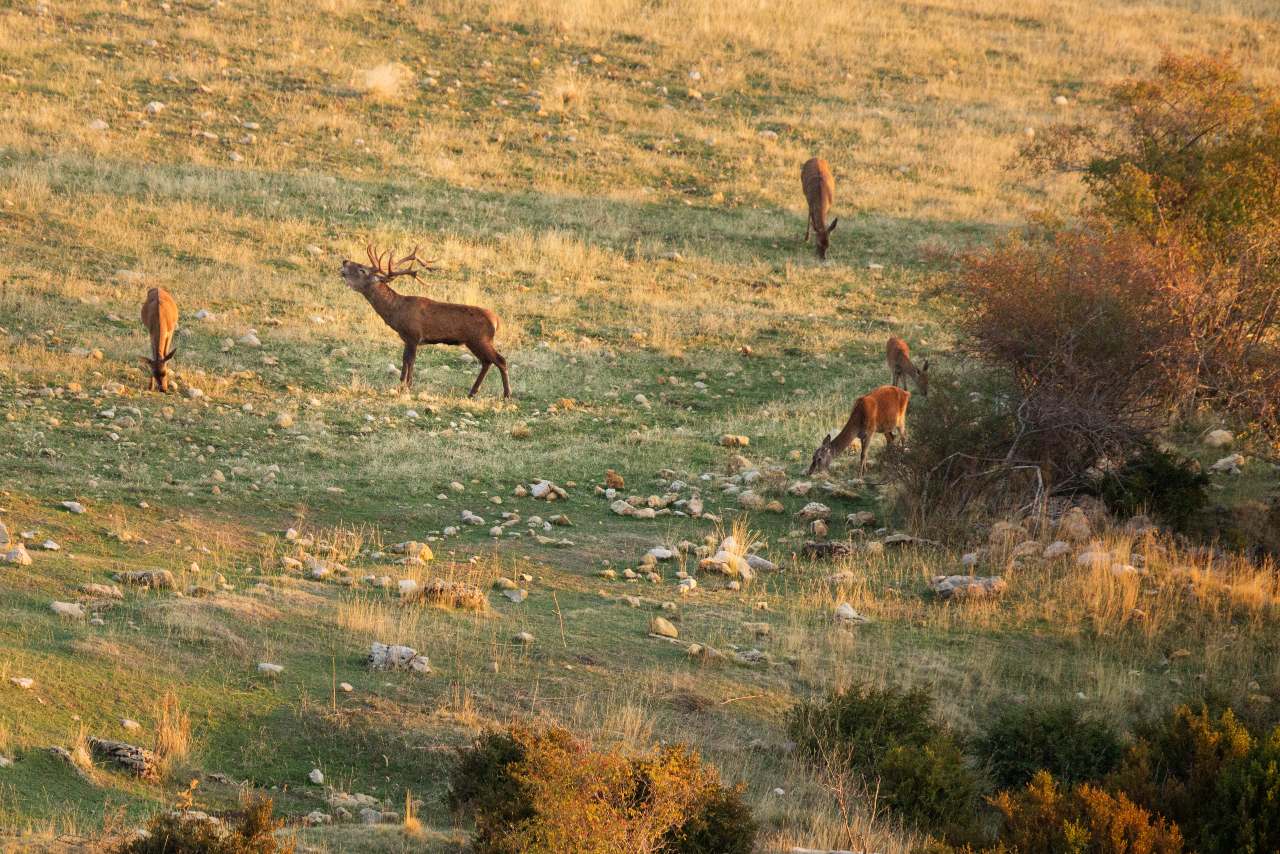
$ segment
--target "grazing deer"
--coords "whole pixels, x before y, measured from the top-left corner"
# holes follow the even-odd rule
[[[141,311],[142,324],[149,330],[151,346],[151,357],[141,359],[150,369],[151,375],[148,390],[158,389],[162,392],[169,391],[169,374],[168,363],[176,353],[176,346],[171,346],[178,320],[178,308],[172,296],[163,288],[154,287],[149,289]]]
[[[829,245],[829,236],[836,228],[839,219],[834,219],[827,226],[826,219],[834,200],[834,180],[828,164],[823,158],[812,158],[804,163],[801,173],[802,187],[808,207],[808,217],[804,242],[809,242],[810,229],[816,234],[816,251],[819,258],[825,260]]]
[[[384,257],[369,244],[366,249],[370,265],[343,260],[341,275],[348,286],[363,295],[383,321],[402,338],[404,347],[400,380],[402,390],[408,390],[412,385],[414,361],[419,344],[444,344],[465,346],[481,361],[481,368],[468,396],[474,397],[491,366],[497,365],[502,378],[504,397],[510,397],[506,359],[494,348],[493,339],[499,327],[499,319],[493,311],[481,307],[435,301],[424,297],[402,295],[387,285],[392,279],[407,275],[416,279],[418,271],[433,269],[417,258],[417,250],[398,260],[393,260],[390,249]],[[405,269],[395,269],[406,262],[410,265]]]
[[[835,435],[828,434],[814,453],[807,475],[812,475],[827,470],[835,457],[849,448],[856,436],[860,443],[860,475],[865,474],[869,442],[876,433],[884,433],[887,443],[892,444],[892,433],[896,428],[902,440],[906,439],[905,416],[911,392],[891,385],[879,387],[856,400],[848,420],[842,429]]]
[[[886,347],[886,361],[891,373],[891,385],[906,388],[906,377],[912,378],[920,394],[927,397],[929,381],[928,375],[929,365],[927,358],[918,369],[911,361],[909,347],[901,337],[893,336],[888,339]]]

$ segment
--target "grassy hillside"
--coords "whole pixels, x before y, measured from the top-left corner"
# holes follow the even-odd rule
[[[863,808],[844,816],[812,772],[785,753],[784,713],[797,700],[856,679],[929,684],[959,727],[979,726],[991,705],[1029,696],[1075,698],[1118,720],[1209,685],[1244,704],[1280,700],[1276,580],[1241,563],[1211,574],[1205,557],[1143,550],[1156,581],[1117,578],[1105,567],[1009,562],[997,548],[983,566],[1012,581],[1003,600],[942,605],[927,594],[929,576],[958,570],[958,555],[917,548],[816,565],[795,556],[810,534],[795,513],[813,499],[832,507],[832,538],[845,537],[847,514],[870,509],[869,541],[893,529],[891,486],[837,466],[833,491],[790,494],[820,436],[843,421],[853,396],[886,381],[884,338],[899,333],[946,378],[955,310],[939,258],[1076,199],[1070,179],[1034,180],[1011,166],[1020,142],[1053,120],[1091,118],[1107,84],[1149,67],[1165,49],[1228,49],[1257,80],[1280,84],[1280,15],[1272,2],[755,2],[318,2],[0,2],[0,519],[13,539],[32,531],[30,567],[0,564],[0,757],[0,828],[17,848],[134,825],[200,776],[198,802],[212,809],[234,805],[241,784],[271,793],[292,821],[327,805],[313,768],[336,790],[374,795],[393,811],[420,797],[424,833],[350,825],[304,832],[318,850],[456,850],[466,838],[439,801],[451,752],[487,726],[519,717],[562,721],[605,745],[687,740],[747,789],[770,851],[803,844],[908,851],[914,834]],[[467,401],[477,363],[459,348],[423,348],[412,396],[395,393],[400,343],[336,271],[369,242],[422,249],[443,268],[402,290],[494,307],[516,397],[502,402],[496,374]],[[599,570],[638,568],[648,548],[722,536],[734,523],[785,569],[738,591],[703,573],[695,594],[678,596],[675,564],[662,564],[659,583],[602,579]],[[98,735],[152,745],[167,690],[190,718],[191,749],[160,782],[142,783],[103,767],[84,778],[44,749]],[[495,591],[485,614],[406,606],[362,576],[492,582],[523,573],[529,599],[516,605]],[[182,310],[175,395],[147,394],[139,304],[152,285],[169,288]],[[839,224],[826,265],[805,246],[799,164],[817,153],[833,165]],[[720,519],[618,517],[594,490],[610,468],[626,477],[624,495],[661,496],[679,479]],[[709,665],[645,633],[662,602],[673,602],[682,640],[768,653],[769,663]],[[96,600],[79,586],[151,567],[171,570],[183,595],[125,589],[122,601]],[[410,644],[431,658],[431,675],[368,672],[362,661],[373,641]],[[745,456],[783,512],[738,513],[735,454]],[[355,581],[310,580],[280,560],[309,554],[343,561]],[[400,566],[387,545],[426,539],[437,557],[425,567]],[[514,492],[543,477],[567,488],[568,499],[550,504]],[[1255,461],[1228,493],[1273,485],[1275,470]],[[872,618],[852,631],[831,622],[840,601]],[[60,619],[50,601],[85,601],[91,619]],[[560,514],[573,526],[530,529],[529,517]],[[487,520],[445,537],[466,509]],[[723,433],[749,436],[748,448],[721,448]],[[521,520],[494,538],[503,511]]]

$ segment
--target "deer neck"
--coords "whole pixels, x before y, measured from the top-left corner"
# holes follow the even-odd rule
[[[378,315],[390,326],[395,329],[400,307],[406,298],[395,291],[385,282],[375,282],[366,289],[362,293]]]
[[[840,432],[832,440],[832,457],[836,456],[847,450],[858,435],[861,425],[862,411],[856,408]]]

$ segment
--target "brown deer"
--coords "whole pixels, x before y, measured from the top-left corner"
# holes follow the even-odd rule
[[[810,229],[816,234],[816,251],[819,259],[825,260],[829,245],[829,236],[836,228],[839,219],[834,219],[827,226],[826,219],[834,200],[834,180],[828,164],[824,159],[815,157],[805,162],[801,172],[802,187],[808,207],[808,217],[804,242],[809,242]]]
[[[888,339],[886,347],[886,361],[891,373],[891,385],[906,388],[906,377],[910,377],[914,382],[920,394],[927,397],[929,381],[928,375],[929,367],[929,359],[925,360],[918,369],[911,361],[909,348],[904,339],[893,335]]]
[[[425,297],[403,295],[393,290],[387,282],[405,275],[416,278],[419,271],[433,269],[417,258],[417,250],[398,260],[393,260],[390,250],[383,256],[370,245],[366,247],[369,266],[344,259],[340,273],[349,288],[362,294],[385,323],[402,338],[404,347],[400,380],[402,390],[408,390],[412,385],[414,361],[419,344],[444,344],[465,346],[481,361],[481,368],[468,396],[474,397],[491,366],[497,365],[502,378],[504,398],[511,395],[505,358],[494,348],[493,340],[499,326],[499,319],[493,311],[481,307],[435,301]],[[395,269],[408,261],[409,268]]]
[[[141,310],[141,322],[149,330],[151,346],[151,357],[141,359],[149,367],[151,375],[148,390],[158,389],[162,392],[169,392],[169,374],[168,363],[176,353],[176,346],[171,346],[178,320],[178,308],[172,296],[164,288],[154,287],[149,289]]]
[[[860,475],[865,474],[869,441],[878,433],[884,433],[887,443],[892,444],[895,427],[902,441],[906,439],[905,416],[911,393],[890,384],[877,388],[856,400],[848,420],[842,429],[835,435],[828,434],[814,453],[807,475],[812,475],[827,470],[835,457],[849,448],[856,436],[860,443]]]

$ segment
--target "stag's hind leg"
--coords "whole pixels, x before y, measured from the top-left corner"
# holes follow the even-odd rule
[[[495,363],[500,371],[503,387],[503,394],[504,398],[510,398],[511,396],[507,367],[507,362],[505,358],[495,350],[495,354],[496,358]]]

